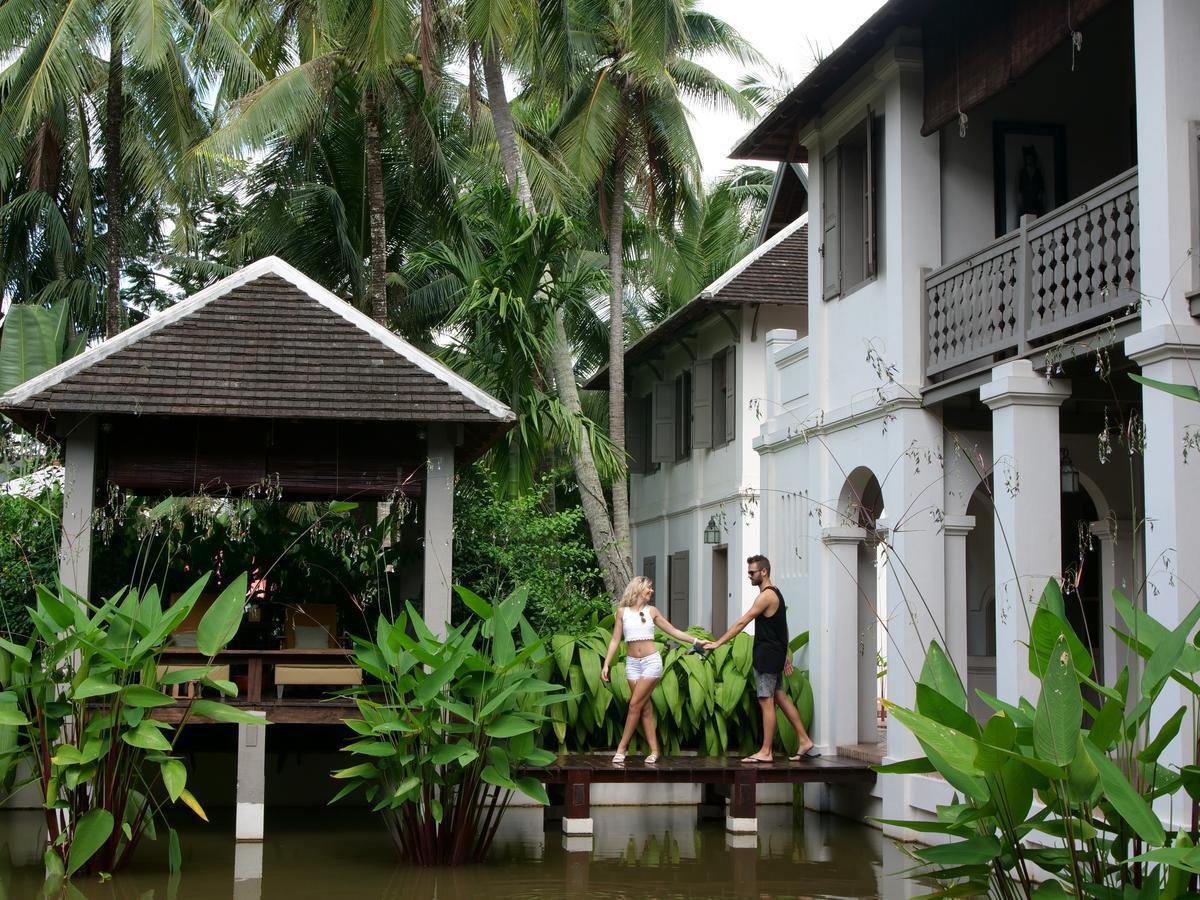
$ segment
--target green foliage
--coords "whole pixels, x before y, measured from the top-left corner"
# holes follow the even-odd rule
[[[587,537],[582,508],[576,505],[557,510],[547,508],[554,497],[552,480],[545,478],[521,496],[506,499],[497,480],[478,465],[468,476],[460,479],[456,489],[454,582],[474,585],[487,596],[505,596],[520,587],[528,592],[526,615],[538,634],[576,633],[593,628],[595,619],[608,611],[609,603],[603,595],[603,580]]]
[[[178,727],[152,718],[152,709],[175,702],[161,690],[158,661],[173,632],[190,612],[210,578],[206,574],[165,610],[158,590],[123,591],[98,607],[66,590],[56,593],[39,586],[30,614],[34,631],[26,641],[0,640],[0,670],[3,674],[0,696],[0,746],[6,767],[24,761],[44,800],[48,831],[47,872],[68,878],[77,872],[111,872],[125,865],[144,836],[154,837],[165,806],[181,800],[204,819],[202,808],[186,787],[188,770],[174,747],[190,715],[201,715],[221,721],[264,724],[238,708],[211,701],[191,701]],[[199,621],[211,660],[236,629],[248,585],[244,574],[232,582]],[[237,689],[207,678],[211,665],[198,670],[199,681],[226,694]]]
[[[1167,629],[1114,590],[1114,604],[1126,627],[1115,634],[1145,661],[1140,685],[1131,684],[1128,667],[1110,689],[1091,680],[1091,661],[1065,618],[1059,585],[1052,578],[1045,589],[1031,625],[1029,668],[1042,684],[1036,707],[1023,697],[1017,707],[978,692],[996,711],[981,729],[969,711],[963,686],[943,649],[932,643],[919,679],[914,710],[888,704],[895,720],[912,731],[926,757],[878,768],[881,772],[938,772],[959,792],[953,803],[939,808],[936,821],[885,823],[950,837],[951,843],[916,851],[923,863],[913,873],[948,885],[935,896],[990,895],[1002,897],[1057,895],[1112,897],[1145,896],[1180,897],[1192,874],[1200,874],[1197,834],[1180,828],[1165,828],[1153,808],[1154,801],[1170,797],[1177,821],[1195,822],[1200,788],[1200,769],[1190,765],[1178,771],[1159,763],[1159,756],[1178,734],[1188,707],[1163,708],[1162,688],[1170,679],[1199,697],[1200,652],[1195,643],[1200,604],[1174,629]],[[1081,684],[1090,686],[1103,702],[1097,710],[1082,695]],[[1034,881],[1035,865],[1051,877]],[[1193,814],[1180,813],[1189,801]]]
[[[61,491],[56,488],[48,491],[38,500],[19,496],[0,495],[0,534],[5,536],[0,543],[0,630],[23,640],[29,633],[31,622],[26,608],[34,604],[37,584],[52,584],[56,578],[62,499]]]
[[[65,359],[78,353],[84,345],[80,335],[68,341],[70,307],[66,300],[59,300],[49,308],[34,304],[14,304],[5,318],[0,336],[0,395],[57,365]]]
[[[692,749],[706,755],[721,755],[734,748],[746,754],[759,747],[761,740],[761,715],[756,698],[752,662],[753,637],[743,633],[705,656],[688,653],[685,647],[655,643],[664,659],[664,674],[652,695],[658,740],[667,754]],[[612,615],[583,634],[555,634],[550,641],[553,663],[545,677],[561,685],[572,694],[550,709],[550,722],[561,752],[608,749],[616,746],[626,719],[630,690],[626,680],[623,643],[610,669],[610,682],[602,681],[600,672],[612,631]],[[814,702],[807,671],[796,670],[784,679],[784,687],[797,707],[806,728],[811,728]],[[789,753],[795,753],[798,738],[784,716],[777,717],[778,736]],[[806,632],[792,641],[792,653],[807,641]],[[696,626],[687,632],[707,640],[712,636]]]
[[[534,778],[518,774],[521,767],[547,765],[554,755],[538,746],[537,737],[547,719],[546,708],[562,701],[562,689],[536,675],[547,661],[547,651],[523,615],[528,593],[521,589],[494,604],[460,587],[459,594],[473,615],[439,640],[411,606],[393,621],[381,615],[373,639],[355,639],[356,663],[379,683],[346,691],[356,702],[360,718],[345,721],[356,738],[343,749],[363,761],[333,773],[333,777],[347,783],[334,800],[360,789],[385,819],[401,857],[424,866],[483,860],[513,791],[519,790],[548,803],[543,786]]]

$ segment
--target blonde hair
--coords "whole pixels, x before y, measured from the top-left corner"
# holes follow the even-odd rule
[[[644,591],[652,585],[652,581],[648,578],[644,576],[635,576],[628,584],[624,590],[622,595],[616,606],[620,608],[632,607]]]

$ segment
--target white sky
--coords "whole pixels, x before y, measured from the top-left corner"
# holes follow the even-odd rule
[[[771,64],[785,69],[792,84],[801,80],[815,65],[814,48],[827,55],[883,4],[883,0],[701,0],[701,8],[723,19],[739,31]],[[730,148],[754,125],[730,113],[694,108],[693,130],[704,168],[704,179],[709,181],[737,162],[726,158]],[[703,60],[714,72],[735,85],[745,71],[739,63],[723,58],[712,58]]]

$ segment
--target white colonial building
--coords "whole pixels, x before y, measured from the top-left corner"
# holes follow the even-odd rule
[[[1200,505],[1200,462],[1187,456],[1200,427],[1200,405],[1134,384],[1129,373],[1196,385],[1200,366],[1200,271],[1196,251],[1200,229],[1200,3],[1180,0],[1034,0],[1018,4],[966,4],[952,0],[889,0],[737,146],[734,156],[780,163],[780,173],[807,188],[776,197],[768,229],[795,218],[729,275],[629,351],[631,395],[641,399],[648,446],[631,481],[636,564],[663,581],[672,620],[720,627],[750,602],[741,565],[749,552],[767,552],[790,606],[792,629],[810,628],[809,666],[816,695],[815,738],[823,749],[875,744],[877,756],[900,761],[920,754],[916,741],[899,726],[879,729],[878,696],[910,707],[925,649],[933,639],[946,646],[965,684],[1011,701],[1037,695],[1023,646],[1031,613],[1047,577],[1066,577],[1069,614],[1111,685],[1125,663],[1110,592],[1117,587],[1166,623],[1177,622],[1200,597],[1200,542],[1186,520]],[[918,817],[950,799],[950,787],[934,777],[884,776],[875,791],[888,818]],[[807,296],[765,297],[740,286],[747,276],[778,261],[792,267],[770,280]],[[1194,762],[1195,748],[1182,736],[1167,754],[1174,763]],[[810,799],[846,808],[860,800],[829,792]],[[721,530],[718,544],[704,543],[710,520]]]

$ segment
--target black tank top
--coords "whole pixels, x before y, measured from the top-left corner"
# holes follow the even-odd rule
[[[773,586],[764,590],[773,590],[780,600],[776,612],[771,617],[761,614],[756,618],[753,651],[753,666],[756,671],[766,674],[782,673],[787,655],[788,637],[785,602],[781,592]]]

